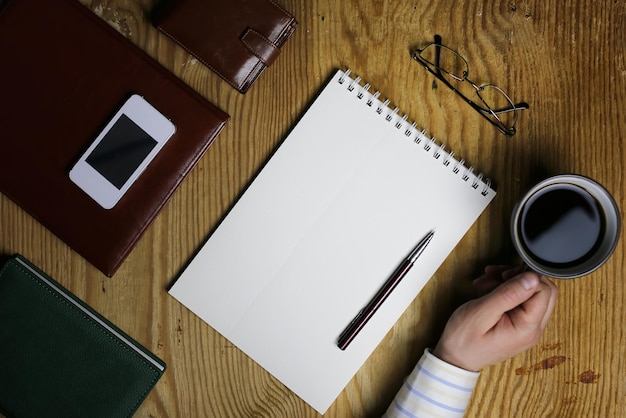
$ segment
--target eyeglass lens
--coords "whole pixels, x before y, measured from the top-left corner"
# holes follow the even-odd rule
[[[480,87],[477,93],[484,103],[485,106],[481,106],[482,108],[486,107],[491,110],[490,115],[496,118],[507,127],[511,127],[515,124],[517,115],[516,114],[514,105],[506,94],[498,87],[494,85],[489,84]],[[494,116],[491,112],[492,112],[496,115]]]
[[[430,44],[418,53],[420,58],[431,66],[431,70],[443,77],[453,88],[463,95],[469,98],[478,96],[478,99],[472,100],[482,111],[482,113],[496,123],[504,125],[508,128],[514,126],[516,119],[514,105],[508,96],[498,87],[491,84],[476,86],[473,81],[469,79],[469,68],[465,59],[455,51],[440,44]]]
[[[435,71],[439,70],[444,77],[450,77],[459,81],[463,81],[468,71],[468,66],[465,60],[456,52],[444,46],[436,44],[430,44],[420,52],[420,57],[424,60],[431,64]]]

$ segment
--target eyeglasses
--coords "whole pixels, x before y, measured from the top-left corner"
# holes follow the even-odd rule
[[[508,137],[513,136],[516,132],[515,125],[517,121],[519,110],[528,109],[529,105],[523,102],[515,104],[505,92],[497,86],[492,84],[486,84],[478,85],[469,78],[469,67],[467,61],[457,52],[441,44],[437,36],[434,42],[420,49],[416,48],[412,53],[412,57],[448,87],[462,98],[475,110],[498,129],[502,133]],[[470,84],[479,98],[479,102],[475,102],[459,91],[459,82],[466,82]]]

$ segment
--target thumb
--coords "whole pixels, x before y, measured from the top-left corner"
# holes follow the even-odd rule
[[[491,326],[495,325],[505,313],[510,311],[519,306],[533,296],[540,284],[539,278],[536,274],[529,272],[525,272],[512,279],[505,282],[499,286],[490,293],[481,298],[481,311],[487,318]]]

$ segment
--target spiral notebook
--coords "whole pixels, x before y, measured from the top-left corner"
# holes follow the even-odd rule
[[[349,72],[338,71],[332,78],[236,204],[209,238],[170,290],[173,296],[248,355],[319,412],[325,412],[496,194],[489,181],[424,132],[357,77],[351,77]],[[436,235],[412,269],[344,352],[337,347],[337,337],[372,297],[421,238],[434,228]]]

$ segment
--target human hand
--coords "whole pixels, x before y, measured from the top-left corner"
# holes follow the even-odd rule
[[[447,362],[461,368],[472,371],[478,371],[485,367],[508,359],[532,347],[537,344],[553,311],[558,291],[555,285],[545,277],[532,272],[523,272],[490,266],[485,269],[485,274],[474,281],[477,288],[491,291],[482,297],[468,302],[457,309],[450,318],[439,342],[433,351],[434,355]]]

